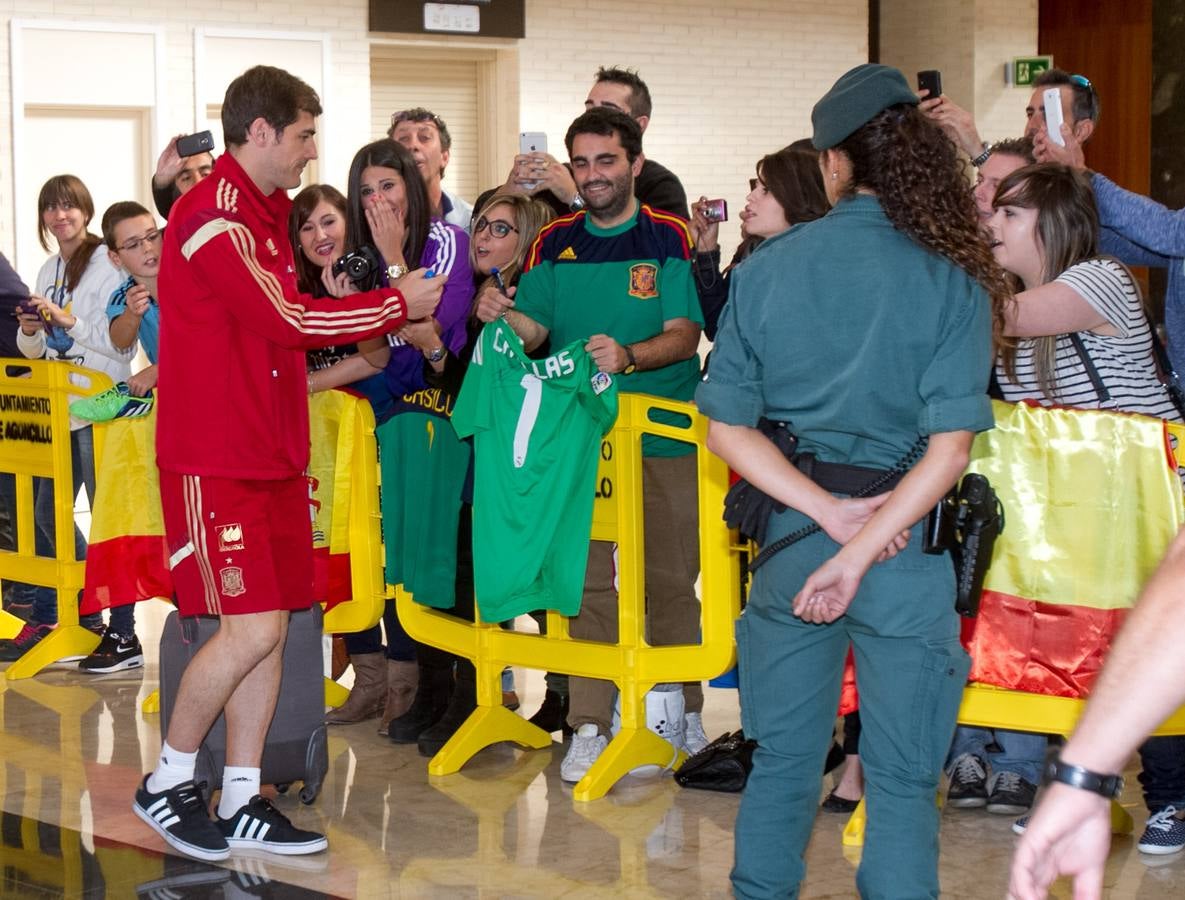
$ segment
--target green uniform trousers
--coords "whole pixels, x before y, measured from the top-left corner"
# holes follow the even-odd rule
[[[958,640],[959,623],[953,608],[954,576],[949,557],[921,553],[921,527],[914,527],[909,547],[892,560],[875,564],[866,575],[846,615],[827,625],[806,624],[791,613],[791,601],[808,575],[839,548],[826,534],[816,534],[774,556],[756,575],[749,605],[737,625],[743,730],[759,744],[738,814],[733,885],[737,898],[795,898],[805,873],[804,856],[820,798],[823,763],[833,734],[847,649],[853,645],[862,725],[860,753],[865,772],[868,819],[857,885],[862,898],[917,898],[938,896],[938,785],[970,664]],[[801,525],[803,518],[793,511],[775,518],[782,527],[770,528],[775,537]]]

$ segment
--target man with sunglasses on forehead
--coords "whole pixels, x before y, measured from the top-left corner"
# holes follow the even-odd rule
[[[474,207],[460,198],[443,190],[442,179],[451,155],[451,135],[443,119],[426,108],[418,107],[393,113],[388,137],[401,144],[412,154],[425,184],[433,216],[443,218],[445,222],[469,230]]]

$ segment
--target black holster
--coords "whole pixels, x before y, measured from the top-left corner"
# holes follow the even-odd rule
[[[985,576],[990,563],[996,538],[1004,529],[1004,510],[987,477],[973,473],[965,476],[936,506],[927,516],[924,526],[924,551],[933,555],[950,551],[956,575],[956,611],[963,617],[977,616]]]

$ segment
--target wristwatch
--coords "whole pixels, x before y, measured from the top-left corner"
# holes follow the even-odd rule
[[[637,367],[636,359],[631,347],[628,345],[624,345],[623,348],[627,357],[627,364],[622,371],[622,374],[628,375],[632,374],[636,371]]]
[[[585,202],[579,193],[576,193],[569,205],[570,210],[573,212],[577,212],[585,208]]]
[[[447,348],[442,344],[429,353],[425,354],[425,358],[431,363],[437,363],[444,359],[447,353]]]
[[[1043,775],[1043,784],[1059,783],[1098,794],[1107,799],[1116,799],[1122,791],[1124,784],[1123,776],[1118,774],[1104,775],[1093,772],[1083,767],[1062,762],[1059,754],[1046,764]]]
[[[410,271],[409,266],[398,264],[392,264],[387,267],[387,273],[389,281],[395,281]]]
[[[971,160],[971,164],[977,168],[982,166],[989,159],[993,152],[992,145],[985,140],[982,144],[982,152]]]

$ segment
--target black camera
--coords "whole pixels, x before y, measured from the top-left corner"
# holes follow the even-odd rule
[[[377,287],[379,280],[379,273],[382,267],[381,258],[377,250],[372,245],[364,245],[344,255],[334,262],[332,272],[335,278],[344,272],[355,286],[361,291],[368,291]]]

